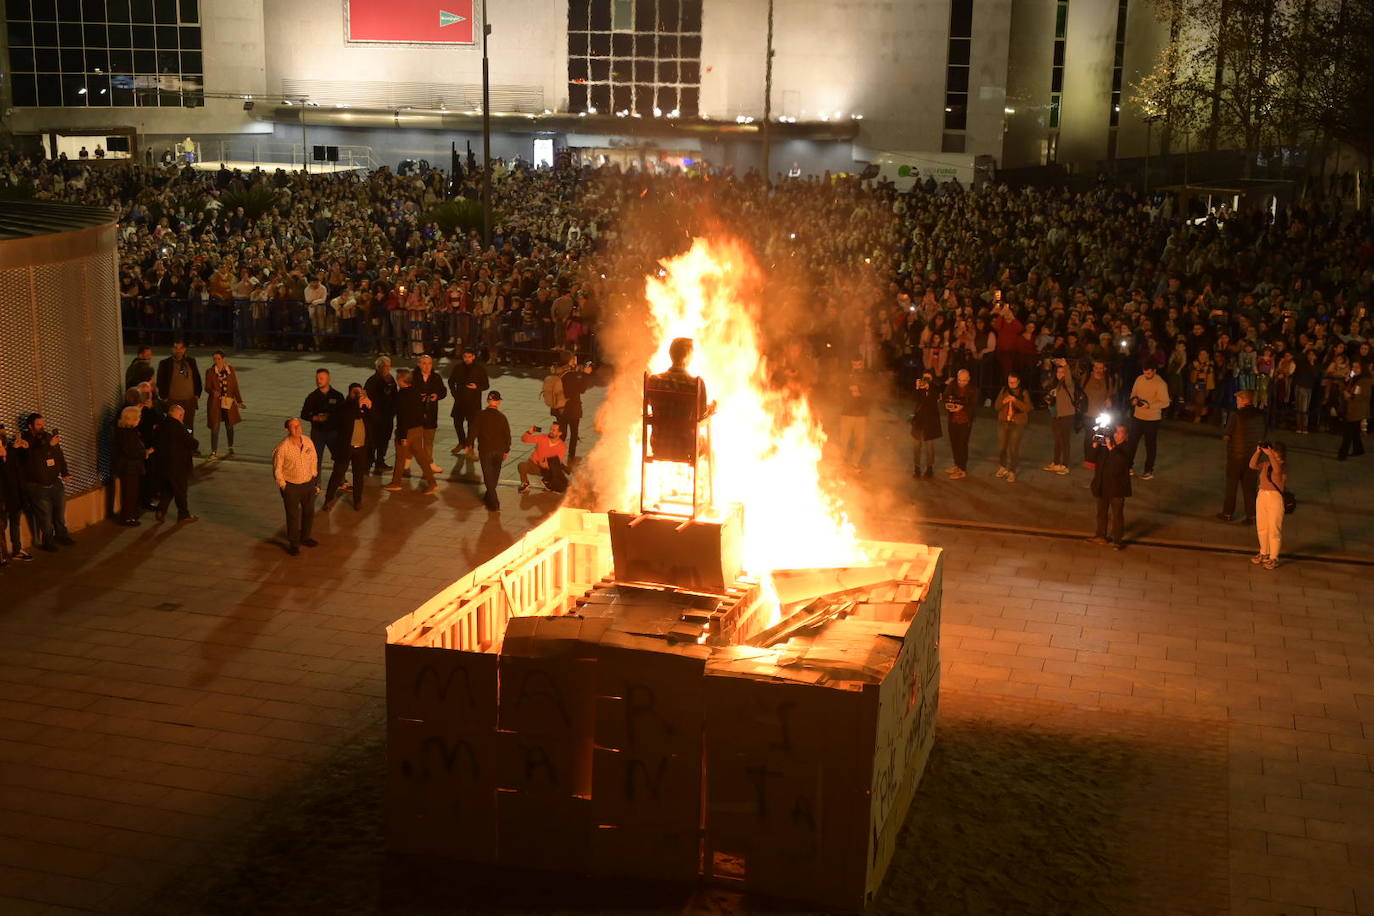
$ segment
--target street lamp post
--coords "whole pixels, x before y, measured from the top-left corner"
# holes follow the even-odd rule
[[[774,22],[774,0],[769,0],[768,6],[764,94],[764,115],[762,129],[762,162],[765,187],[771,187],[771,91],[772,87]]]
[[[482,114],[484,163],[482,185],[483,229],[483,247],[488,248],[491,243],[491,140],[490,117],[490,93],[488,43],[491,27],[486,19],[487,7],[483,3],[482,74]]]
[[[1146,125],[1147,131],[1147,141],[1145,149],[1145,163],[1144,192],[1147,198],[1149,194],[1150,176],[1150,157],[1152,142],[1152,128],[1154,123],[1160,120],[1161,116],[1157,114],[1152,114],[1143,119]]]

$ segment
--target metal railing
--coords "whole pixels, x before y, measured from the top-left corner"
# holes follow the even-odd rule
[[[243,138],[202,142],[199,150],[200,162],[213,166],[222,163],[247,163],[267,169],[277,168],[300,169],[303,163],[328,171],[332,168],[341,170],[362,169],[370,171],[381,166],[370,146],[354,145],[338,145],[339,157],[338,162],[319,162],[310,158],[311,150],[298,143],[279,141],[262,141]]]
[[[121,297],[124,345],[168,346],[175,339],[197,347],[217,346],[240,351],[259,350],[337,352],[365,355],[383,353],[405,357],[458,351],[471,345],[485,361],[535,366],[551,365],[560,348],[587,358],[594,358],[597,343],[591,329],[570,339],[556,340],[552,321],[528,323],[499,316],[480,316],[471,313],[399,309],[366,316],[359,313],[346,318],[327,305],[310,305],[301,300],[192,299],[147,295]]]

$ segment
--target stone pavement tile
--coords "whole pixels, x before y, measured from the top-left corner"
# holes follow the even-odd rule
[[[0,812],[31,818],[35,842],[65,821],[89,826],[72,834],[93,853],[118,856],[141,831],[151,839],[139,849],[198,848],[250,816],[255,806],[320,763],[383,696],[382,646],[384,626],[510,542],[556,504],[546,496],[518,499],[506,483],[500,515],[485,513],[471,484],[445,482],[439,500],[380,493],[369,479],[362,513],[341,508],[317,519],[322,546],[293,560],[280,549],[281,513],[266,461],[283,416],[297,409],[319,358],[238,358],[251,406],[239,437],[241,458],[197,468],[191,496],[201,524],[83,531],[78,548],[4,573],[18,605],[0,609],[0,760],[45,761],[46,779],[0,767]],[[1072,527],[1078,503],[1086,526],[1090,511],[1078,474],[1018,485],[1015,498],[987,502],[973,489],[942,482],[915,497],[915,512],[895,514],[864,530],[905,541],[915,534],[948,550],[944,601],[946,690],[958,684],[1000,703],[1031,702],[1227,728],[1233,741],[1222,831],[1242,853],[1257,854],[1256,835],[1265,836],[1264,854],[1231,867],[1233,910],[1272,905],[1290,911],[1374,901],[1320,894],[1294,865],[1331,867],[1335,849],[1346,848],[1351,869],[1368,860],[1367,823],[1374,696],[1366,568],[1297,562],[1262,576],[1241,556],[1139,546],[1117,555],[1077,541],[919,524],[937,508],[1014,527],[1053,517]],[[1214,471],[1179,450],[1131,508],[1133,521],[1159,534],[1248,548],[1254,533],[1232,526],[1198,525],[1193,511],[1214,484]],[[544,415],[535,378],[501,378],[513,424]],[[1292,539],[1317,551],[1348,548],[1319,530],[1325,510],[1307,502]],[[1,861],[53,906],[83,905],[49,888],[48,873],[18,871]],[[1325,887],[1361,892],[1351,876],[1322,873]],[[363,366],[336,360],[338,382],[367,374]],[[1301,455],[1302,472],[1326,472],[1316,451]],[[86,879],[93,887],[119,893],[98,867]],[[872,478],[886,486],[879,460]]]

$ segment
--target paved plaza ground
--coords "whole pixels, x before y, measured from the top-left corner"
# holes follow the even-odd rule
[[[866,497],[857,519],[867,537],[925,541],[946,549],[941,714],[935,751],[878,912],[1374,913],[1374,487],[1372,457],[1337,464],[1333,436],[1287,437],[1300,511],[1287,519],[1285,548],[1297,554],[1273,572],[1252,565],[1253,529],[1220,523],[1221,449],[1216,428],[1165,424],[1156,479],[1139,481],[1127,508],[1129,549],[1119,552],[1086,543],[1093,515],[1086,470],[1048,475],[1049,428],[1035,425],[1026,438],[1021,479],[1010,485],[992,477],[996,462],[976,459],[967,480],[911,481],[904,405],[886,404],[871,424],[869,467],[844,485]],[[365,361],[296,355],[236,357],[247,408],[233,460],[198,465],[190,497],[197,524],[101,525],[76,534],[77,546],[0,570],[0,912],[433,912],[566,906],[566,900],[471,901],[441,873],[397,879],[377,843],[384,626],[511,542],[558,505],[552,493],[516,494],[513,464],[507,467],[500,514],[483,509],[475,484],[449,478],[436,496],[381,493],[372,477],[360,513],[344,503],[315,519],[320,546],[292,559],[281,547],[281,507],[267,463],[284,417],[298,411],[318,364],[333,367],[339,388],[370,373]],[[514,429],[546,421],[538,372],[497,378]],[[743,912],[754,904],[705,894],[692,907]],[[994,424],[979,420],[972,453],[988,456]],[[437,458],[452,469],[453,430],[441,425]]]

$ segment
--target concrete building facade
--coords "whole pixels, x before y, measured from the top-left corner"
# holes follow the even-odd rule
[[[1146,0],[779,0],[772,5],[773,57],[771,107],[764,100],[769,0],[507,0],[484,11],[479,0],[418,5],[467,29],[468,43],[350,41],[350,25],[378,0],[109,0],[109,20],[126,14],[133,24],[63,21],[98,5],[47,0],[7,0],[6,121],[16,134],[125,129],[141,138],[145,150],[184,136],[230,141],[238,151],[323,143],[373,147],[380,162],[436,157],[477,137],[481,87],[481,23],[488,22],[492,111],[500,114],[494,153],[533,159],[536,137],[577,148],[580,137],[599,135],[627,147],[666,150],[745,168],[760,164],[761,121],[772,112],[775,168],[845,169],[876,153],[983,155],[1004,169],[1057,162],[1086,169],[1114,157],[1143,155],[1147,132],[1129,99],[1131,84],[1149,68],[1166,33]],[[176,60],[159,44],[146,55],[114,48],[121,41],[160,41],[171,34],[160,15],[181,28],[183,74],[168,75]],[[158,63],[156,75],[118,76],[121,62]],[[417,5],[416,0],[394,0],[396,16]],[[85,59],[67,48],[73,38],[86,44]],[[105,103],[107,85],[129,104]],[[200,53],[186,53],[187,40],[200,41]]]

